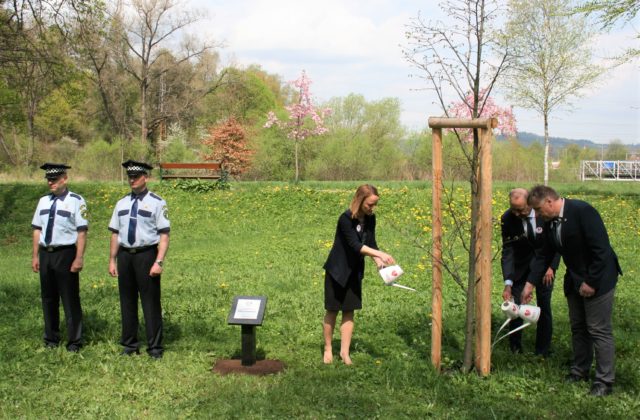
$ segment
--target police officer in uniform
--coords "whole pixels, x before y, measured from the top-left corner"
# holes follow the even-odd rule
[[[122,324],[122,332],[121,343],[124,348],[121,354],[126,355],[139,354],[138,329],[138,294],[140,295],[146,328],[147,352],[152,358],[161,358],[163,354],[162,339],[162,321],[160,280],[163,269],[163,263],[169,244],[170,225],[166,203],[161,197],[147,190],[148,173],[153,167],[143,162],[129,160],[121,164],[127,171],[131,192],[117,202],[109,226],[111,232],[109,272],[112,277],[118,277]]]
[[[67,328],[67,351],[78,352],[82,344],[82,312],[79,293],[79,273],[82,269],[88,226],[86,215],[87,209],[85,200],[79,195],[69,191],[67,187],[68,178],[66,171],[71,168],[65,164],[45,163],[40,168],[44,170],[48,185],[51,193],[40,198],[32,221],[33,233],[33,246],[32,267],[33,271],[40,274],[41,294],[44,317],[44,343],[47,348],[56,348],[60,343],[59,314],[59,301],[62,300]]]

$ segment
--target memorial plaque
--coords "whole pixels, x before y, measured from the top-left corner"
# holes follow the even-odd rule
[[[228,324],[235,325],[262,325],[266,305],[267,297],[265,296],[235,296],[233,302],[232,307],[228,319]]]

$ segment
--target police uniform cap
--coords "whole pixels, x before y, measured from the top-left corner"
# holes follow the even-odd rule
[[[50,179],[55,179],[66,173],[66,169],[71,169],[71,167],[65,164],[53,163],[45,163],[39,168],[45,171],[45,178]]]
[[[121,165],[126,169],[128,175],[148,174],[147,173],[154,168],[146,163],[132,160],[128,160]]]

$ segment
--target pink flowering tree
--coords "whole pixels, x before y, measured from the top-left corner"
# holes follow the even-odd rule
[[[509,136],[515,136],[517,132],[516,124],[516,120],[511,107],[501,107],[496,104],[492,97],[484,97],[487,93],[487,89],[482,89],[479,93],[479,98],[478,102],[483,107],[478,110],[478,118],[497,118],[498,122],[498,126],[494,131],[502,135]],[[447,110],[448,117],[457,118],[473,118],[474,100],[474,94],[470,91],[463,101],[451,103]],[[469,129],[456,129],[462,139],[469,141],[473,140],[473,130]]]
[[[312,136],[317,136],[325,134],[328,130],[324,125],[324,119],[331,113],[331,109],[327,108],[320,109],[313,105],[312,98],[309,88],[311,81],[303,69],[301,77],[290,83],[297,93],[297,101],[284,107],[289,114],[287,120],[280,120],[272,110],[268,113],[266,122],[263,128],[270,128],[275,126],[284,131],[289,139],[294,140],[295,154],[295,182],[299,182],[299,146],[302,141]]]

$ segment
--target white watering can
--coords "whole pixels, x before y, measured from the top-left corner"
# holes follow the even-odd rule
[[[514,333],[530,325],[538,322],[541,310],[540,307],[529,305],[518,305],[511,301],[506,301],[502,303],[501,308],[502,312],[507,316],[507,320],[502,325],[496,334],[492,347],[493,348],[497,342]],[[509,324],[512,320],[520,317],[525,322],[521,326],[509,332],[498,338],[500,331]]]
[[[399,265],[388,266],[383,268],[379,270],[379,272],[386,286],[393,286],[405,289],[407,290],[416,291],[415,289],[395,283],[398,277],[400,277],[404,272]]]

